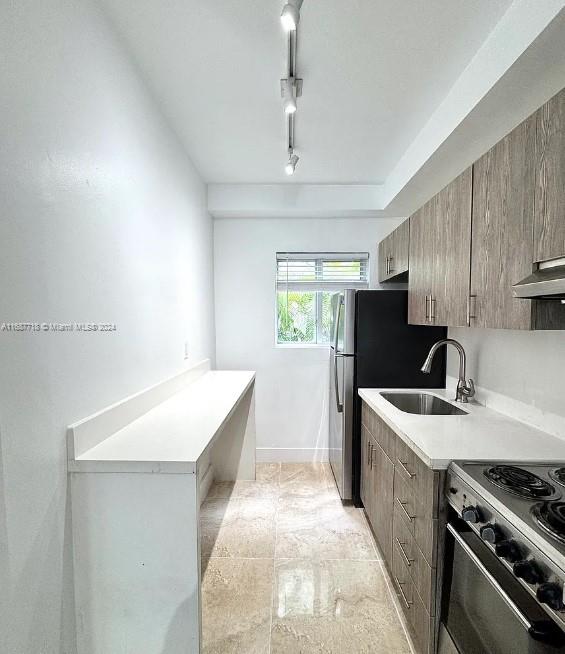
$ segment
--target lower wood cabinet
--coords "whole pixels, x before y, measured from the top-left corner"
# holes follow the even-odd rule
[[[393,516],[391,510],[394,482],[394,465],[377,442],[373,438],[370,463],[370,471],[373,482],[374,501],[372,505],[372,513],[369,517],[375,534],[381,548],[384,559],[388,562],[392,557],[392,542]]]
[[[442,490],[445,477],[444,472],[431,470],[388,426],[367,404],[363,403],[361,496],[368,519],[393,581],[416,647],[421,654],[434,654],[438,619],[440,563],[444,529],[444,506]]]

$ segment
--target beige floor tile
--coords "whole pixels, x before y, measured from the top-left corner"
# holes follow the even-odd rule
[[[275,539],[275,518],[277,507],[277,500],[263,499],[230,498],[232,499],[209,499],[202,504],[200,520],[202,557],[205,564],[209,556],[237,558],[273,558]]]
[[[308,464],[296,463],[281,463],[280,484],[280,490],[281,496],[312,496],[338,499],[339,495],[331,472],[326,464],[320,463]]]
[[[250,560],[210,559],[202,584],[202,610],[203,654],[268,654],[269,648],[273,566],[272,560]]]
[[[273,499],[277,498],[279,494],[279,487],[280,467],[280,463],[259,463],[256,467],[256,480],[225,481],[213,482],[206,499],[212,499],[238,497]]]
[[[277,517],[276,558],[350,559],[357,560],[378,559],[371,535],[368,530],[362,513],[353,507],[343,505],[339,499],[314,496],[310,497],[298,496],[280,496]]]
[[[280,480],[280,475],[281,463],[258,463],[256,466],[256,477],[257,481],[266,481],[276,483],[278,484]]]
[[[275,586],[273,596],[273,622],[271,636],[271,654],[409,654],[410,649],[388,591],[384,576],[378,562],[368,561],[347,561],[277,560],[275,567]]]
[[[243,498],[266,499],[277,500],[280,488],[278,482],[264,481],[249,481],[243,480],[234,482],[214,482],[210,489],[206,499],[233,498]]]

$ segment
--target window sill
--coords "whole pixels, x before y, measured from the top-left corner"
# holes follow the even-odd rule
[[[275,343],[275,348],[278,349],[329,349],[331,344],[318,344],[296,343]]]

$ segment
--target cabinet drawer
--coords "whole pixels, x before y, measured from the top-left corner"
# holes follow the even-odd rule
[[[398,473],[395,468],[394,481],[394,489],[393,508],[395,516],[403,522],[406,528],[413,537],[415,532],[416,512],[416,505],[413,490]]]
[[[414,494],[417,498],[421,498],[430,509],[430,515],[437,518],[438,504],[438,490],[439,474],[426,466],[426,465],[411,449],[401,438],[396,437],[394,459],[395,467],[406,483],[412,489]]]
[[[432,517],[433,510],[431,498],[430,503],[426,503],[426,498],[416,494],[415,490],[395,468],[394,483],[394,506],[395,516],[402,521],[409,532],[414,538],[419,548],[429,565],[435,567],[436,561],[438,519]]]
[[[430,654],[434,651],[432,641],[434,620],[428,613],[419,595],[413,582],[409,571],[398,548],[396,546],[393,551],[393,564],[392,568],[394,584],[404,613],[405,614],[418,650],[422,654]]]
[[[415,540],[401,518],[397,514],[395,510],[393,533],[393,547],[396,547],[408,570],[415,587],[429,615],[435,615],[435,590],[436,570],[430,566],[418,547]]]
[[[373,412],[374,416],[373,421],[373,435],[375,439],[379,444],[391,461],[394,462],[395,460],[396,444],[399,439],[397,436],[379,416]]]

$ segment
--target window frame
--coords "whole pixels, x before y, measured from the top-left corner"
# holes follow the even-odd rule
[[[306,252],[297,251],[291,252],[276,251],[275,255],[274,270],[274,348],[289,349],[328,349],[332,342],[324,343],[318,342],[321,336],[322,326],[321,320],[323,296],[324,292],[336,293],[347,288],[357,288],[361,290],[370,288],[370,266],[371,260],[369,252],[348,251]],[[278,274],[280,255],[287,254],[295,256],[303,255],[306,260],[311,259],[316,260],[316,270],[323,260],[335,255],[335,261],[357,261],[356,254],[362,260],[366,261],[366,282],[345,282],[340,286],[334,282],[326,287],[310,291],[315,293],[315,307],[316,339],[316,343],[296,342],[278,342],[278,294],[280,290],[278,283]],[[303,292],[309,292],[305,288]]]

